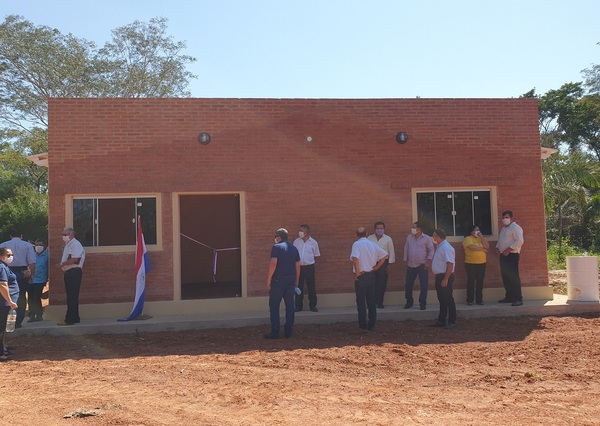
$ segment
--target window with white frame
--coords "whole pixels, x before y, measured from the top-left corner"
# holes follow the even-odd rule
[[[157,244],[157,200],[155,196],[145,196],[143,197],[99,197],[95,198],[85,197],[75,197],[72,204],[73,212],[73,225],[77,238],[84,246],[91,247],[114,246],[136,246],[137,217],[140,216],[145,241],[147,245]]]
[[[492,192],[488,189],[477,189],[469,190],[416,190],[417,221],[421,223],[423,232],[430,235],[435,228],[443,228],[449,236],[463,237],[469,233],[469,228],[474,225],[478,225],[483,235],[489,236],[493,234],[492,201]]]

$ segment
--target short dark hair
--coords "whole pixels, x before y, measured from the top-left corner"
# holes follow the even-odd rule
[[[446,233],[443,229],[439,228],[437,229],[436,229],[432,232],[435,234],[443,240],[447,239],[446,238]]]
[[[508,215],[512,218],[513,216],[513,212],[509,210],[505,210],[507,211],[503,211],[501,216]]]
[[[466,237],[470,235],[476,227],[477,228],[481,228],[477,225],[473,225],[468,228],[468,233],[464,236]]]
[[[385,223],[382,221],[378,221],[374,223],[374,230],[378,225],[382,225],[384,229],[385,227]]]
[[[418,222],[414,222],[413,224],[416,228],[421,229],[422,229],[422,227],[421,223],[417,221]]]
[[[6,254],[9,249],[8,247],[0,247],[0,256],[2,256],[6,255]]]
[[[280,228],[276,231],[276,235],[282,239],[282,241],[288,241],[288,231],[284,228]]]
[[[35,240],[34,244],[40,243],[44,245],[45,246],[47,245],[47,241],[44,239],[39,238]]]
[[[13,228],[9,230],[9,235],[12,237],[19,237],[23,234],[22,233],[19,229],[15,228]]]
[[[303,229],[307,229],[305,230],[310,231],[310,228],[308,224],[301,224],[299,227]]]

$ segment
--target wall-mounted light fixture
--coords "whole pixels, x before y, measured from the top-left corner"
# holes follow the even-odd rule
[[[405,144],[408,140],[408,134],[405,132],[398,132],[396,136],[396,141],[401,144]]]
[[[199,143],[203,145],[206,145],[210,143],[211,139],[211,138],[210,134],[206,132],[203,132],[199,134],[198,139]]]

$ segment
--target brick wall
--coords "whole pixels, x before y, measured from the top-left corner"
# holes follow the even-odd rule
[[[295,234],[300,223],[310,223],[312,235],[318,240],[323,255],[318,259],[317,280],[320,293],[353,292],[349,254],[358,224],[372,228],[373,221],[384,220],[396,246],[397,258],[402,259],[402,248],[412,220],[411,188],[417,187],[454,187],[496,186],[498,211],[511,209],[526,233],[521,262],[523,286],[547,286],[545,234],[537,105],[533,99],[379,99],[371,100],[239,99],[50,99],[49,108],[50,240],[53,260],[59,258],[62,245],[59,234],[65,225],[64,194],[132,194],[154,192],[162,193],[163,253],[151,253],[153,284],[147,287],[146,300],[171,300],[173,293],[172,265],[173,231],[172,192],[245,191],[248,296],[263,296],[268,259],[274,230],[282,225]],[[89,254],[86,263],[81,303],[98,303],[131,300],[133,253],[127,254]],[[486,287],[501,287],[496,256],[489,254]],[[400,262],[391,268],[389,290],[403,290],[404,269]],[[457,250],[457,289],[466,286],[461,250]],[[197,135],[209,131],[213,141],[205,146],[198,143]],[[409,142],[401,146],[394,139],[398,131],[408,132]],[[54,286],[53,303],[63,303],[62,286]],[[58,268],[50,276],[55,283],[61,279]]]

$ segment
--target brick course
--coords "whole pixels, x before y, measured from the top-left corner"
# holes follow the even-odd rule
[[[371,228],[374,221],[382,219],[395,243],[399,262],[391,268],[389,290],[403,290],[404,270],[401,260],[404,241],[413,220],[411,189],[496,186],[498,213],[509,208],[526,233],[520,269],[524,286],[548,286],[537,101],[530,99],[363,99],[359,100],[313,99],[50,99],[49,104],[49,225],[52,259],[60,259],[61,231],[65,224],[65,195],[161,193],[163,252],[150,253],[153,269],[145,294],[148,301],[173,300],[173,267],[170,261],[173,249],[173,192],[246,192],[245,215],[248,296],[263,296],[268,258],[274,230],[282,225],[295,235],[299,223],[310,223],[312,235],[320,242],[322,256],[318,259],[317,282],[319,293],[353,292],[349,254],[358,224]],[[92,254],[87,257],[80,303],[128,302],[132,297],[134,254]],[[496,255],[489,254],[486,287],[501,287]],[[457,249],[457,288],[465,288],[462,248]],[[65,303],[62,286],[53,286],[53,303]],[[209,145],[198,144],[197,136],[205,130],[213,138]],[[394,138],[398,131],[407,131],[410,140],[402,146]],[[60,270],[52,270],[51,279],[60,283]]]

